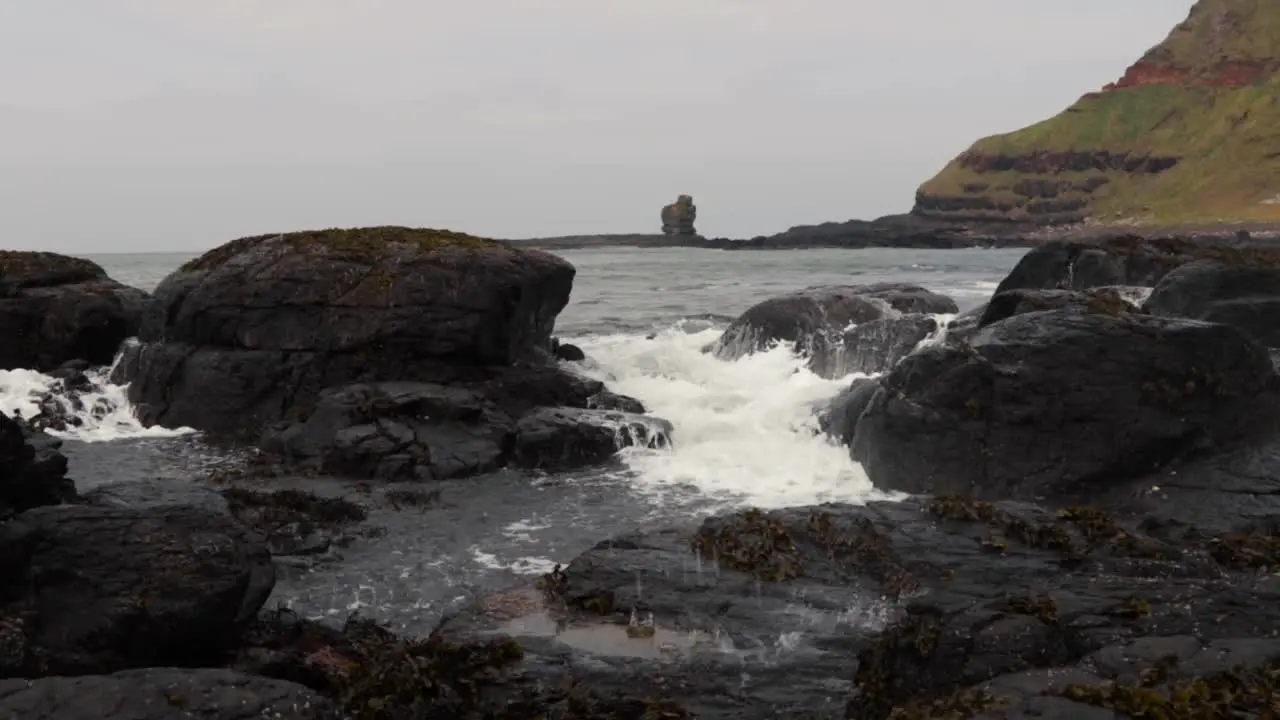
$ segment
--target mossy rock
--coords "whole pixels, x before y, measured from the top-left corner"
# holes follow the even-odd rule
[[[803,573],[803,563],[794,539],[784,524],[761,510],[752,508],[728,517],[715,526],[704,524],[691,541],[691,549],[705,558],[714,559],[731,569],[750,574],[764,581],[779,582],[797,578]]]
[[[375,261],[391,247],[398,246],[421,253],[429,253],[448,248],[459,248],[475,250],[501,250],[511,248],[504,242],[447,230],[393,226],[359,228],[334,228],[262,235],[237,239],[213,249],[181,266],[182,271],[190,272],[212,270],[222,265],[234,257],[262,245],[273,244],[288,252],[309,252],[326,251],[366,262]]]
[[[1273,717],[1276,711],[1276,698],[1280,696],[1280,662],[1260,667],[1240,667],[1199,677],[1180,679],[1166,684],[1167,677],[1173,672],[1173,668],[1161,667],[1138,683],[1109,682],[1098,685],[1068,685],[1056,694],[1076,702],[1108,709],[1122,716],[1138,718],[1159,718],[1171,720],[1198,720],[1202,718]]]
[[[997,696],[984,689],[966,688],[934,701],[923,703],[910,703],[896,707],[889,713],[888,720],[967,720],[996,709],[1008,703],[1008,699]]]
[[[43,287],[84,282],[106,278],[105,270],[90,260],[48,252],[0,250],[0,284],[16,288]]]
[[[501,681],[503,673],[524,658],[523,648],[512,637],[501,636],[459,644],[434,635],[423,639],[401,637],[371,620],[351,616],[341,630],[300,619],[287,609],[264,615],[245,636],[243,645],[285,654],[289,659],[259,671],[270,676],[299,682],[335,698],[345,718],[352,720],[387,720],[404,717],[493,717],[483,712],[482,690]]]

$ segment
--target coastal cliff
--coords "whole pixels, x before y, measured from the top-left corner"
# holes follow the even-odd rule
[[[1270,0],[1198,0],[1186,20],[1124,72],[1118,80],[1084,96],[1058,115],[1018,131],[982,138],[919,188],[912,214],[922,219],[970,223],[1004,222],[1048,226],[1085,222],[1161,226],[1232,222],[1280,222],[1280,40],[1280,5]]]

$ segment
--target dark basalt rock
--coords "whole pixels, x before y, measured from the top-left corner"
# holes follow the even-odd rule
[[[34,431],[19,421],[0,415],[0,521],[18,512],[45,505],[54,505],[74,501],[77,496],[73,481],[67,477],[68,460],[60,451],[63,442],[42,432]]]
[[[996,289],[996,294],[1015,289],[1056,289],[1079,290],[1102,286],[1122,286],[1153,287],[1169,273],[1180,266],[1200,260],[1217,260],[1233,266],[1275,266],[1280,260],[1275,248],[1233,244],[1212,238],[1143,237],[1136,234],[1087,240],[1054,240],[1037,246],[1028,251]]]
[[[106,365],[112,362],[123,341],[137,333],[147,294],[112,280],[101,267],[88,260],[45,252],[0,251],[0,336],[6,339],[0,347],[0,370],[23,368],[45,372],[56,369],[69,361],[80,360],[93,365]]]
[[[1038,311],[1070,308],[1092,313],[1113,314],[1124,312],[1142,312],[1139,298],[1143,289],[1100,286],[1081,291],[1064,290],[1020,289],[996,293],[985,307],[977,323],[979,329],[1016,315]]]
[[[1045,717],[1062,718],[1163,716],[1168,717],[1245,717],[1266,707],[1265,689],[1276,684],[1271,670],[1280,658],[1280,641],[1273,635],[1277,583],[1255,577],[1253,567],[1276,560],[1271,549],[1254,555],[1226,551],[1227,547],[1273,548],[1273,535],[1201,536],[1187,532],[1148,534],[1089,508],[1075,507],[1054,513],[1029,505],[947,497],[905,503],[901,511],[920,513],[915,522],[900,517],[885,530],[894,552],[919,561],[920,591],[902,605],[894,623],[858,655],[855,691],[845,717],[861,720],[882,720],[892,717],[937,717],[960,711],[964,717],[1003,718]]]
[[[557,359],[566,362],[581,362],[585,360],[586,356],[583,350],[577,346],[569,343],[562,342],[557,339],[553,339],[552,344],[552,354]]]
[[[519,467],[552,472],[573,470],[603,462],[625,447],[669,448],[674,429],[669,422],[658,418],[607,410],[568,408],[539,408],[522,417],[516,425],[510,462]]]
[[[251,621],[272,590],[275,575],[270,555],[262,541],[225,514],[181,506],[144,509],[64,506],[36,508],[0,525],[0,615],[10,637],[2,645],[8,649],[0,677],[95,674],[149,666],[191,666],[216,664],[245,623]]]
[[[717,357],[732,360],[767,348],[780,341],[794,342],[798,351],[808,356],[810,368],[821,377],[836,378],[855,372],[875,373],[886,370],[911,351],[927,336],[937,330],[936,321],[928,315],[958,312],[953,300],[913,285],[894,283],[812,288],[792,294],[769,299],[752,307],[730,325],[712,348]]]
[[[267,430],[260,443],[265,452],[301,469],[335,475],[400,480],[440,480],[477,475],[511,465],[539,469],[570,469],[602,461],[629,444],[651,445],[670,434],[666,421],[633,414],[629,409],[643,409],[637,401],[609,393],[597,382],[565,375],[559,392],[532,396],[516,394],[533,387],[510,383],[482,386],[448,386],[425,383],[389,383],[350,385],[324,392],[309,417],[295,423],[282,423]],[[571,407],[539,407],[542,403],[555,404],[557,400],[574,403]],[[548,391],[556,386],[545,381],[537,386]]]
[[[971,337],[966,345],[931,347],[911,355],[881,380],[883,386],[860,417],[852,449],[877,487],[912,492],[969,494],[996,499],[1091,497],[1104,490],[1139,491],[1140,479],[1180,457],[1203,455],[1243,440],[1275,418],[1276,375],[1266,350],[1229,326],[1129,313],[1091,312],[1071,308],[1021,314],[990,325]]]
[[[330,700],[302,686],[289,682],[220,669],[145,668],[108,674],[73,677],[52,677],[35,680],[0,680],[0,717],[27,720],[176,720],[184,718],[200,718],[204,720],[257,720],[261,718],[288,718],[292,720],[337,720],[341,717]]]
[[[1144,306],[1147,312],[1160,316],[1189,318],[1232,325],[1269,347],[1280,347],[1280,267],[1232,264],[1211,260],[1203,260],[1186,264],[1170,272],[1156,286]]]
[[[878,380],[870,378],[859,378],[832,400],[826,409],[819,413],[819,425],[821,430],[834,439],[846,445],[851,443],[855,434],[857,422],[881,386]]]
[[[267,425],[311,410],[323,389],[358,382],[423,379],[444,384],[490,377],[486,369],[547,360],[555,318],[567,303],[575,272],[573,266],[554,255],[447,231],[387,227],[293,233],[241,239],[217,248],[168,276],[156,290],[140,331],[141,346],[121,363],[117,379],[130,381],[130,396],[144,422],[193,427],[219,434],[253,438]]]

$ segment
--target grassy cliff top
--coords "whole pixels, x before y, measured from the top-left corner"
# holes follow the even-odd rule
[[[270,242],[282,243],[291,250],[300,252],[312,249],[324,249],[373,259],[391,246],[407,246],[426,254],[443,248],[506,249],[506,245],[498,241],[453,231],[425,228],[413,228],[398,226],[379,226],[360,228],[337,228],[270,234],[242,238],[223,244],[184,264],[181,269],[187,271],[209,270],[220,266],[231,258],[260,244]]]
[[[1052,180],[1063,190],[1053,198],[1080,206],[1082,214],[1095,220],[1167,224],[1280,220],[1280,74],[1280,3],[1275,0],[1200,0],[1183,23],[1103,91],[1086,95],[1059,115],[1019,130],[979,140],[920,188],[921,197],[951,199],[953,207],[981,196],[1005,213],[1015,215],[1028,204],[1018,197],[1019,182]]]

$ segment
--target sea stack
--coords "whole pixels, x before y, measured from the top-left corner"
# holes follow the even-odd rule
[[[663,235],[696,235],[694,224],[696,217],[696,208],[690,195],[679,195],[676,201],[663,207],[661,213]]]

